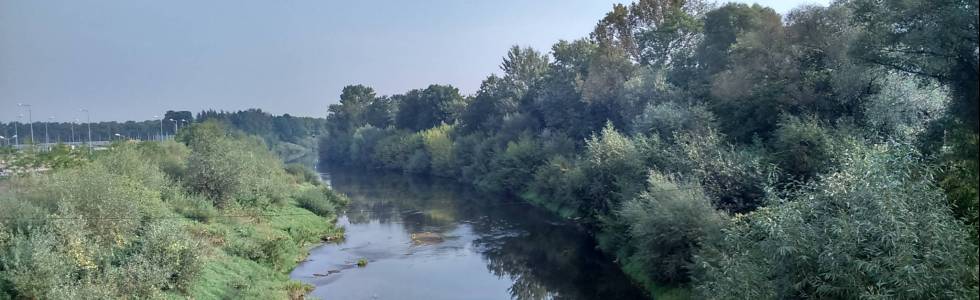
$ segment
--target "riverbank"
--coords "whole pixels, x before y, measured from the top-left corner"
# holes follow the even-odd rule
[[[306,255],[308,250],[322,240],[334,239],[344,232],[334,226],[338,209],[346,204],[346,199],[321,184],[312,171],[294,166],[286,167],[258,139],[229,131],[215,124],[205,123],[188,127],[176,141],[113,144],[108,150],[91,155],[67,153],[82,160],[66,165],[51,164],[52,170],[42,174],[17,175],[1,182],[0,197],[0,298],[181,298],[204,299],[240,298],[249,299],[301,299],[312,288],[286,276]]]

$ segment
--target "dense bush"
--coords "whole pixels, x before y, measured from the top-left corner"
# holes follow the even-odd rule
[[[271,205],[283,205],[286,197],[286,175],[281,162],[265,149],[264,145],[260,140],[249,138],[234,138],[218,123],[205,122],[189,128],[185,131],[183,138],[192,151],[188,159],[187,175],[184,182],[192,191],[205,195],[213,201],[216,206],[224,208],[233,204],[261,208]]]
[[[962,224],[953,218],[942,193],[927,176],[917,155],[904,146],[874,146],[869,150],[844,153],[842,170],[825,176],[795,195],[770,200],[774,205],[736,219],[734,226],[725,230],[725,237],[718,245],[704,251],[697,262],[701,270],[697,282],[698,290],[706,296],[737,299],[752,298],[862,298],[879,297],[902,298],[975,298],[978,292],[977,246],[970,242],[969,233]]]
[[[715,210],[710,201],[697,183],[684,183],[665,175],[654,172],[649,177],[647,190],[637,197],[626,202],[621,209],[617,212],[628,226],[629,244],[631,254],[625,258],[625,267],[643,275],[645,279],[649,278],[655,281],[645,283],[653,287],[653,282],[682,282],[688,280],[693,262],[694,255],[709,238],[719,235],[725,224],[726,215]]]
[[[282,273],[296,263],[304,244],[335,232],[329,224],[337,208],[346,204],[346,200],[325,187],[312,185],[318,178],[304,169],[289,174],[275,156],[257,139],[226,131],[214,123],[189,126],[179,138],[190,145],[172,142],[117,143],[77,164],[66,166],[44,173],[18,175],[0,182],[0,299],[222,298],[235,296],[231,281],[245,273],[263,279],[248,295],[255,298],[283,298],[297,287]],[[329,210],[318,211],[319,217],[300,207],[288,205],[294,190],[314,191],[331,205]],[[215,199],[224,199],[228,205],[219,209],[214,206]],[[232,184],[207,182],[230,177]],[[225,188],[217,193],[201,186]]]
[[[346,205],[348,201],[344,196],[336,193],[331,190],[324,187],[309,189],[298,194],[295,198],[301,207],[306,209],[318,215],[325,217],[336,215],[338,208]]]

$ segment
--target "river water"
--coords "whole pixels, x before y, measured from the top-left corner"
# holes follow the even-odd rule
[[[325,244],[313,249],[308,259],[291,272],[291,278],[315,285],[311,295],[321,299],[639,299],[645,297],[606,256],[596,250],[594,241],[577,226],[515,199],[478,193],[460,184],[444,180],[424,179],[398,174],[368,173],[345,170],[331,170],[323,175],[325,181],[335,190],[348,195],[353,201],[337,222],[346,229],[346,239],[338,243]],[[366,266],[358,267],[357,261],[367,259]]]

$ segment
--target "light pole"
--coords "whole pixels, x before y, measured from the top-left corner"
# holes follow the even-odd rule
[[[171,118],[168,120],[174,123],[174,135],[176,136],[178,129],[178,125],[177,121]]]
[[[45,141],[46,147],[50,150],[51,147],[50,146],[51,144],[49,138],[49,133],[48,129],[49,123],[53,121],[55,117],[51,116],[48,118],[48,122],[45,122]]]
[[[74,118],[74,122],[70,122],[70,130],[71,134],[70,141],[73,145],[75,142],[75,137],[74,124],[78,122],[80,120],[76,118],[75,120]]]
[[[23,114],[19,114],[17,123],[15,123],[15,135],[13,136],[15,140],[15,145],[18,146],[20,145],[19,140],[19,135],[18,128],[20,123],[22,122]]]
[[[90,112],[89,110],[85,108],[81,108],[80,111],[86,113],[87,124],[88,134],[88,141],[90,152],[91,154],[93,145],[92,142],[91,127]]]
[[[155,116],[152,117],[155,119],[159,119],[160,127],[160,134],[159,138],[161,142],[164,140],[163,127],[163,118],[155,115]]]
[[[31,106],[33,105],[22,103],[18,103],[18,106],[22,107],[26,107],[26,108],[28,112],[28,119],[30,131],[31,141],[32,144],[36,144],[36,142],[34,134],[32,117],[32,113]]]

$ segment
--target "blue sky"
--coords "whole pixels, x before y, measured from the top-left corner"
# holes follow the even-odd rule
[[[0,0],[0,121],[14,121],[21,112],[16,102],[32,103],[35,121],[53,117],[64,122],[80,117],[79,107],[91,108],[93,120],[144,120],[167,109],[184,109],[196,112],[208,108],[230,110],[258,108],[277,114],[323,116],[344,85],[359,83],[374,87],[381,94],[399,93],[433,83],[452,84],[466,93],[474,92],[483,78],[496,71],[507,48],[516,44],[547,51],[556,40],[585,37],[614,3],[626,1],[564,0],[530,1],[513,0],[483,1],[440,0],[426,1],[363,1],[113,0]],[[827,0],[756,1],[783,13],[803,3],[825,4]]]

